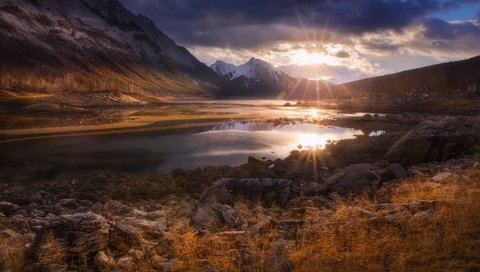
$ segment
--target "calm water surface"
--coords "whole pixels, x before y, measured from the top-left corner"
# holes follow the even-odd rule
[[[272,122],[255,121],[221,121],[212,126],[195,131],[177,131],[172,134],[150,133],[146,134],[132,133],[109,135],[89,135],[66,137],[0,144],[0,151],[4,159],[0,169],[0,178],[9,180],[48,177],[60,175],[82,174],[114,171],[137,172],[150,172],[165,173],[176,168],[190,169],[195,167],[229,165],[233,166],[245,163],[250,155],[272,159],[283,158],[300,145],[304,148],[323,148],[328,141],[352,138],[356,135],[363,135],[362,131],[349,128],[333,127],[325,127],[298,122],[275,126]],[[272,104],[246,104],[235,110],[249,110],[255,113],[265,111],[273,118],[308,116],[313,118],[328,117],[341,119],[342,115],[335,112],[296,108],[279,108]],[[224,104],[209,102],[209,111],[223,111],[227,108]]]

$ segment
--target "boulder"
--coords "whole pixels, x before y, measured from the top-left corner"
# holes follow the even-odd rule
[[[236,225],[234,218],[224,205],[216,203],[209,203],[211,204],[206,204],[198,208],[193,216],[191,220],[193,225],[200,228],[208,228],[208,227],[222,224],[226,224],[231,227],[235,227]]]
[[[242,179],[224,178],[218,180],[210,187],[201,194],[201,201],[212,200],[225,204],[229,204],[233,202],[235,196],[241,196],[242,198],[253,199],[260,199],[268,203],[275,203],[280,206],[285,206],[291,196],[291,191],[292,181],[283,179],[263,178],[250,178]]]
[[[111,244],[115,246],[118,249],[124,250],[129,248],[136,247],[141,245],[141,236],[144,234],[141,230],[123,221],[119,221],[114,223],[110,234]]]
[[[410,223],[419,224],[425,224],[430,222],[434,219],[433,218],[435,212],[434,209],[430,209],[425,211],[420,211],[414,214],[410,219]]]
[[[43,244],[47,235],[53,235],[54,241],[60,241],[65,251],[65,255],[68,259],[75,260],[79,260],[86,257],[88,262],[93,263],[96,255],[107,247],[109,240],[109,224],[103,216],[90,212],[82,213],[64,214],[57,218],[57,224],[51,223],[41,228],[36,232],[34,241],[29,247],[28,252],[29,258],[36,259],[41,258]]]
[[[272,172],[270,171],[269,167],[272,163],[272,161],[268,160],[264,161],[256,158],[252,156],[249,156],[248,159],[247,164],[246,164],[239,168],[244,168],[249,171],[252,177],[268,177],[272,176]]]
[[[384,169],[379,171],[378,172],[382,178],[382,181],[387,181],[391,180],[404,178],[408,173],[402,165],[397,163],[395,163],[390,165]]]
[[[324,185],[324,188],[330,191],[340,192],[347,191],[359,191],[364,188],[370,186],[376,186],[380,184],[382,180],[379,174],[375,171],[376,167],[370,164],[354,164],[345,168],[336,174],[327,179]]]
[[[446,183],[459,181],[458,180],[460,179],[460,176],[456,174],[449,172],[441,172],[432,177],[431,181],[444,184]]]
[[[101,250],[107,243],[109,239],[109,225],[107,221],[103,216],[90,212],[80,213],[60,215],[61,223],[57,228],[57,233],[62,233],[67,235],[63,238],[69,242],[69,247],[72,251],[84,254]]]
[[[98,270],[103,271],[110,271],[114,269],[116,265],[116,263],[113,257],[112,257],[105,252],[103,251],[99,251],[96,255],[94,259],[94,263]]]
[[[118,260],[116,268],[116,271],[132,271],[134,266],[134,262],[133,258],[129,256],[124,256],[126,257],[122,257]]]
[[[385,157],[389,161],[393,163],[400,163],[406,166],[435,161],[443,161],[460,156],[469,152],[480,142],[480,116],[467,118],[457,117],[446,117],[437,122],[427,120],[421,123],[414,128],[392,145]]]
[[[16,212],[19,208],[19,206],[15,204],[5,201],[0,201],[0,212],[7,216],[12,214]]]

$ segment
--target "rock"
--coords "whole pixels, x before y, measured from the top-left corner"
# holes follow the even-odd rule
[[[203,192],[200,199],[203,201],[214,198],[221,203],[228,204],[232,203],[235,196],[240,196],[249,199],[260,199],[268,203],[275,203],[282,207],[286,205],[291,196],[291,190],[292,182],[289,180],[266,178],[257,178],[239,179],[225,178],[216,181],[212,186]]]
[[[272,225],[273,221],[273,219],[269,216],[265,216],[261,221],[256,224],[252,226],[252,230],[254,233],[258,233],[265,229],[266,228]]]
[[[171,271],[165,269],[168,262],[168,259],[158,255],[154,255],[150,257],[150,259],[152,264],[152,268],[156,270],[157,271]]]
[[[78,213],[61,215],[60,217],[61,223],[56,229],[67,235],[66,240],[70,242],[70,249],[76,252],[84,253],[95,252],[102,248],[108,242],[109,224],[103,216],[90,212],[85,213]]]
[[[132,210],[132,208],[125,205],[118,201],[114,200],[109,200],[104,204],[103,209],[105,213],[105,214],[109,214],[119,216],[123,216],[129,214]]]
[[[217,272],[218,270],[211,266],[205,266],[203,267],[202,267],[197,271],[202,272]]]
[[[370,120],[373,118],[372,114],[368,113],[363,115],[363,119]]]
[[[72,210],[74,210],[78,208],[79,207],[78,203],[76,199],[62,199],[58,201],[57,205],[62,206],[60,207],[66,208]]]
[[[414,214],[410,219],[410,223],[415,223],[422,224],[431,222],[433,218],[435,212],[434,209],[430,209],[425,211],[420,211]]]
[[[19,206],[10,202],[4,201],[0,201],[0,212],[7,216],[11,215],[16,212],[19,208]]]
[[[41,205],[43,206],[38,206],[37,209],[47,214],[53,214],[58,216],[65,213],[66,211],[64,208],[58,205]]]
[[[406,166],[435,161],[445,161],[449,159],[457,157],[466,153],[474,146],[480,142],[480,116],[476,117],[465,118],[457,117],[446,117],[439,122],[425,121],[421,123],[414,128],[392,145],[385,157],[388,161],[399,163]]]
[[[109,255],[103,251],[99,251],[96,255],[94,259],[94,263],[97,268],[102,271],[109,271],[114,269],[116,265],[114,258]]]
[[[127,257],[123,257],[118,260],[116,268],[117,269],[120,271],[132,271],[134,264],[133,258],[129,256],[125,256]]]
[[[51,264],[47,266],[46,271],[59,272],[67,272],[68,270],[68,266],[64,264]]]
[[[5,230],[0,231],[0,238],[4,241],[6,242],[12,239],[20,237],[20,235],[16,232],[14,231],[9,229],[5,229]]]
[[[45,213],[39,210],[35,209],[34,209],[30,211],[30,215],[33,217],[44,217],[45,215]]]
[[[324,185],[328,191],[342,192],[347,191],[354,191],[358,192],[366,187],[375,186],[379,185],[381,181],[381,177],[374,171],[375,167],[370,164],[355,164],[347,167],[342,170],[338,173],[334,175],[327,179]]]
[[[408,173],[405,169],[401,164],[396,163],[390,165],[386,168],[377,172],[382,176],[382,181],[387,181],[391,180],[404,178]]]
[[[460,179],[460,176],[456,174],[449,172],[441,172],[432,177],[431,181],[444,184],[446,183],[459,181],[458,180]]]
[[[128,248],[136,247],[141,245],[141,238],[140,238],[143,233],[141,230],[123,221],[117,221],[112,227],[111,235],[110,236],[111,242],[115,247],[123,249]]]
[[[289,165],[284,161],[280,159],[276,159],[278,160],[275,160],[273,165],[271,169],[277,175],[282,176],[287,173],[290,169],[289,170]]]
[[[142,216],[132,217],[133,216],[125,217],[121,218],[117,223],[122,225],[121,227],[130,229],[130,232],[135,232],[137,236],[137,234],[142,233],[146,233],[150,235],[158,236],[164,233],[167,229],[167,222],[164,216],[160,216],[153,218],[151,214],[143,214]],[[152,219],[146,219],[147,216]]]
[[[284,237],[288,237],[292,240],[294,238],[296,233],[301,227],[304,223],[304,221],[303,220],[291,219],[287,219],[283,220],[278,220],[273,222],[276,230]]]
[[[212,226],[223,224],[226,224],[232,227],[237,226],[233,217],[224,205],[219,204],[215,203],[210,203],[212,204],[207,204],[200,207],[196,210],[191,220],[193,224],[197,227],[202,228],[206,228]]]
[[[49,222],[47,225],[42,227],[36,232],[34,241],[30,246],[29,251],[33,254],[32,258],[37,259],[42,251],[43,242],[47,234],[52,235],[55,240],[61,242],[65,251],[65,256],[73,259],[87,256],[87,261],[93,263],[94,259],[98,252],[103,250],[107,247],[109,240],[109,224],[103,216],[90,212],[82,213],[64,214],[59,217],[55,217],[56,223]],[[49,218],[55,215],[48,215],[44,218]]]
[[[291,271],[289,268],[288,262],[285,257],[272,253],[267,253],[265,257],[265,271],[268,272],[287,271]]]
[[[94,231],[106,234],[108,235],[109,225],[104,217],[100,215],[96,214],[92,212],[83,213],[65,214],[60,216],[63,222],[61,222],[70,228],[70,229],[75,230],[86,232],[86,233]]]
[[[268,160],[264,161],[256,158],[252,156],[249,156],[248,159],[247,164],[242,166],[245,168],[250,172],[253,177],[267,177],[271,176],[271,172],[269,168],[269,167],[272,163],[272,161]]]
[[[410,218],[411,218],[411,213],[407,211],[402,211],[400,212],[392,213],[383,217],[382,219],[387,222],[394,224],[398,224],[404,222]],[[375,219],[370,219],[373,220]]]
[[[143,259],[145,255],[144,254],[142,251],[134,249],[130,249],[128,253],[128,254],[136,260],[138,261]]]

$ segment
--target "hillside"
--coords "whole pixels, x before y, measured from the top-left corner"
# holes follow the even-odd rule
[[[369,78],[338,85],[335,87],[335,91],[344,95],[344,90],[350,95],[354,97],[372,96],[375,97],[421,97],[426,98],[432,96],[442,97],[474,94],[480,92],[480,55],[466,60],[444,63],[377,77]]]
[[[152,21],[145,17],[132,14],[116,0],[75,0],[71,1],[51,0],[42,1],[30,0],[10,1],[0,0],[0,95],[3,103],[19,104],[29,104],[33,102],[54,103],[71,103],[80,105],[109,104],[139,104],[156,101],[173,96],[193,96],[206,95],[217,88],[220,78],[209,68],[155,27]],[[88,97],[83,92],[89,92]]]

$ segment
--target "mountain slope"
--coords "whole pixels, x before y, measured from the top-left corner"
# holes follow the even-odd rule
[[[480,55],[466,60],[445,63],[414,69],[393,74],[364,79],[335,86],[335,90],[342,93],[346,91],[352,96],[356,97],[365,96],[396,96],[400,97],[411,96],[417,94],[432,96],[444,96],[478,93],[480,93]]]
[[[305,79],[292,77],[284,72],[276,69],[269,63],[259,59],[252,58],[245,63],[237,66],[232,64],[221,61],[217,61],[209,67],[219,74],[229,80],[228,92],[222,94],[226,96],[261,97],[279,97],[289,99],[301,99],[307,97],[326,98],[331,97],[329,93],[324,91],[320,92],[320,89],[328,89],[332,84],[322,81],[313,81]]]
[[[3,92],[17,93],[23,91],[42,92],[56,102],[72,102],[67,98],[79,92],[106,92],[114,97],[112,103],[122,103],[120,97],[127,95],[134,101],[146,102],[172,96],[189,96],[206,95],[217,88],[222,79],[209,68],[155,27],[152,21],[145,17],[133,15],[116,0],[42,0],[22,0],[14,1],[0,0],[0,65],[1,69],[0,88]],[[93,93],[89,104],[95,104],[95,97]],[[102,100],[97,103],[102,104],[109,101]]]

